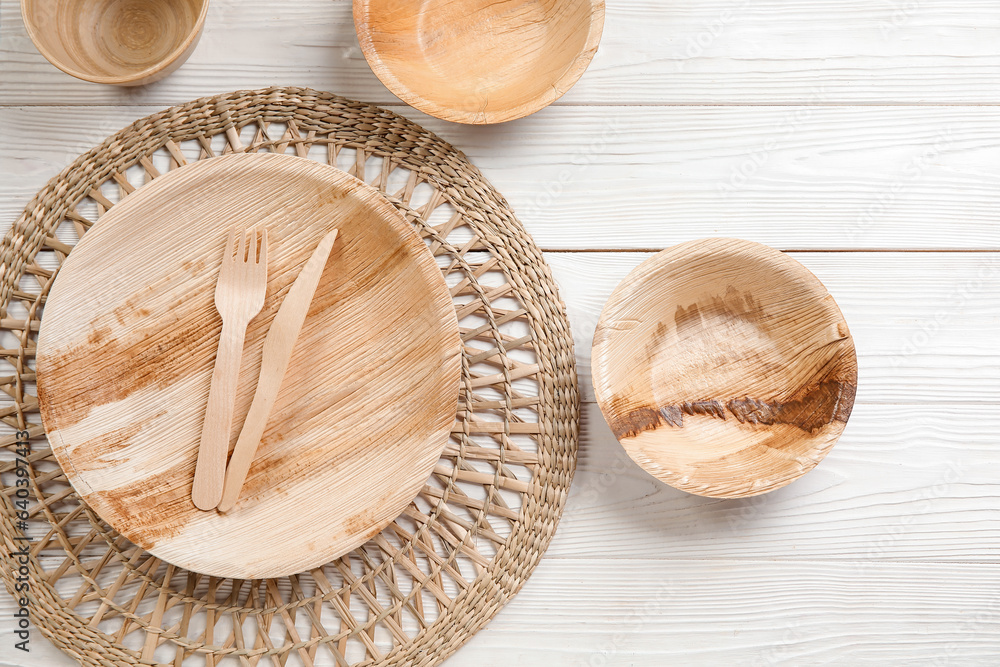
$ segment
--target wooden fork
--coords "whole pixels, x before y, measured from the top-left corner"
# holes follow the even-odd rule
[[[251,230],[252,238],[248,240],[246,230],[239,230],[238,246],[235,228],[230,230],[215,293],[215,306],[224,321],[211,383],[192,491],[192,499],[196,507],[203,510],[213,510],[221,500],[233,417],[235,396],[247,325],[262,309],[266,290],[267,272],[267,229],[262,229],[258,238],[258,230]]]

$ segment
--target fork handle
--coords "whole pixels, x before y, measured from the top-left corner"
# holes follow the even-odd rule
[[[212,376],[205,419],[202,432],[192,491],[192,499],[196,507],[205,511],[215,509],[222,497],[238,379],[247,325],[224,320],[216,361]]]

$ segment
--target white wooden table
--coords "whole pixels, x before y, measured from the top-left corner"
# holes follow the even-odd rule
[[[602,46],[585,78],[556,105],[526,119],[494,127],[465,127],[438,121],[401,105],[372,75],[357,46],[348,0],[213,0],[201,45],[183,68],[161,83],[134,90],[88,85],[60,73],[33,50],[14,0],[0,0],[0,233],[6,231],[34,192],[79,154],[138,117],[199,96],[268,85],[305,85],[392,107],[462,148],[506,197],[551,262],[574,326],[584,402],[579,468],[565,516],[545,559],[516,599],[446,665],[567,665],[1000,665],[1000,247],[1000,5],[994,0],[610,0]],[[817,469],[793,485],[757,499],[714,502],[660,485],[628,460],[602,420],[589,385],[589,342],[600,310],[616,283],[649,253],[684,240],[713,235],[739,236],[785,249],[820,276],[840,303],[856,339],[862,375],[854,414],[840,443]],[[0,666],[57,667],[73,664],[34,632],[31,655],[13,650],[12,599],[0,593]]]

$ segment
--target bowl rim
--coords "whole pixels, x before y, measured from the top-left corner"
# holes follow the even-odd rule
[[[205,22],[211,0],[200,0],[200,11],[192,27],[180,45],[166,56],[153,65],[143,70],[127,76],[96,76],[71,67],[54,57],[52,53],[41,44],[39,36],[32,22],[28,19],[27,5],[40,0],[20,0],[21,17],[29,37],[36,48],[47,61],[65,73],[82,80],[94,83],[119,85],[140,82],[166,69],[191,48],[199,38]]]
[[[561,97],[578,82],[593,60],[601,40],[605,18],[605,0],[587,0],[590,7],[590,19],[585,43],[566,72],[549,86],[544,93],[520,105],[494,111],[462,111],[439,103],[404,85],[382,59],[369,31],[366,12],[372,0],[353,0],[353,16],[356,32],[363,55],[377,77],[390,92],[415,109],[444,120],[466,124],[481,125],[501,123],[525,117],[550,105]]]

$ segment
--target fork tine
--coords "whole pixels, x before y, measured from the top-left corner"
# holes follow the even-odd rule
[[[258,260],[258,264],[266,265],[267,251],[267,228],[262,226]]]

